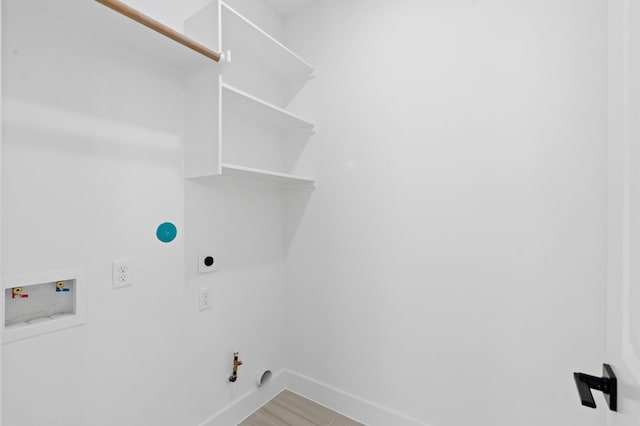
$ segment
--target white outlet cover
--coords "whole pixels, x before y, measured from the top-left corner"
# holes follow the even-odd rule
[[[127,287],[132,285],[131,264],[132,259],[130,258],[114,260],[112,264],[112,284],[114,289],[120,288]]]
[[[212,308],[211,303],[212,305],[211,296],[211,287],[204,287],[199,289],[198,299],[199,309],[201,311],[205,310],[210,309]]]
[[[198,254],[198,271],[200,274],[212,272],[216,272],[218,269],[218,260],[211,250],[201,250]]]

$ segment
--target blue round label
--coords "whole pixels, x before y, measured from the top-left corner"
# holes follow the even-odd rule
[[[177,235],[177,229],[174,223],[166,222],[159,225],[156,232],[156,235],[159,240],[165,243],[169,243],[175,239]]]

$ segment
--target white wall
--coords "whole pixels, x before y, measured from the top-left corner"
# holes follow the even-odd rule
[[[4,426],[54,425],[196,425],[249,392],[254,369],[267,365],[276,372],[284,367],[433,425],[601,425],[602,413],[578,406],[571,371],[597,371],[603,359],[605,206],[606,5],[604,0],[529,1],[463,0],[457,2],[322,0],[288,21],[289,45],[316,66],[318,77],[293,108],[315,113],[319,124],[314,143],[318,156],[319,186],[312,196],[286,197],[277,190],[233,184],[182,181],[183,94],[180,82],[141,65],[30,20],[11,15],[3,19],[4,98],[3,191],[3,275],[84,265],[89,274],[88,325],[4,345]],[[111,260],[125,256],[135,259],[136,282],[132,288],[111,290]],[[194,0],[170,11],[156,1],[141,10],[176,27],[200,5]],[[220,273],[195,276],[196,252],[204,246],[217,251]],[[231,3],[278,37],[278,19],[238,0]],[[166,219],[178,224],[179,238],[168,246],[155,240],[155,226]],[[197,313],[197,289],[212,285],[214,309]],[[241,350],[240,383],[227,384],[232,350]]]
[[[184,32],[184,23],[186,19],[211,3],[211,0],[181,0],[177,6],[175,2],[167,1],[145,0],[127,0],[123,2],[135,8],[145,14],[180,32]]]
[[[145,14],[183,33],[184,32],[184,21],[211,3],[211,0],[181,0],[178,5],[171,1],[143,0],[127,0],[126,3],[139,10]],[[250,19],[268,33],[278,39],[282,39],[283,35],[283,19],[271,5],[262,0],[228,0],[224,2],[239,12]]]
[[[551,0],[518,2],[499,0],[421,1],[323,0],[288,20],[287,43],[318,69],[312,97],[296,108],[317,110],[318,186],[294,235],[288,258],[289,369],[434,426],[489,425],[601,425],[604,413],[579,406],[572,371],[599,371],[604,355],[606,124],[606,0]]]
[[[253,389],[256,370],[266,366],[276,373],[284,368],[284,197],[278,190],[242,185],[203,184],[183,181],[184,92],[180,81],[42,23],[7,12],[3,21],[5,109],[3,119],[3,276],[84,266],[88,277],[88,321],[86,325],[4,345],[5,426],[191,425],[200,424]],[[111,261],[125,257],[133,258],[133,287],[117,290],[111,288]],[[211,247],[219,258],[219,273],[195,276],[198,249]],[[160,243],[154,235],[158,223],[172,221],[178,226],[178,238],[171,244]],[[197,292],[203,286],[212,286],[213,310],[198,313]],[[240,351],[243,362],[236,385],[228,383],[234,350]]]

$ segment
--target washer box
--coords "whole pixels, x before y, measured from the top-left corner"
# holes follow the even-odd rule
[[[6,343],[86,323],[86,304],[84,271],[80,269],[70,269],[10,277],[4,284],[4,328],[3,339]]]

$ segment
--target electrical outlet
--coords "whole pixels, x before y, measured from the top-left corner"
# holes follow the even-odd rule
[[[126,259],[114,260],[112,264],[112,280],[113,288],[120,288],[130,286],[132,285],[131,270],[131,258]]]
[[[198,300],[199,306],[199,310],[201,311],[209,309],[211,309],[211,287],[205,287],[199,289]]]
[[[200,274],[205,273],[214,272],[218,270],[218,265],[216,256],[212,255],[212,250],[203,250],[198,253],[198,271]]]

